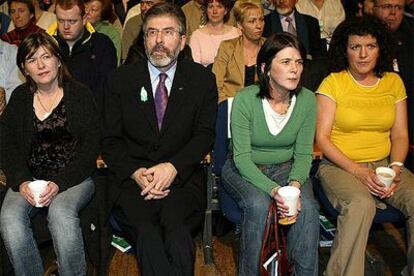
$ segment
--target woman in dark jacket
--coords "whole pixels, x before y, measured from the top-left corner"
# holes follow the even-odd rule
[[[95,161],[98,155],[100,137],[99,116],[92,94],[88,88],[72,80],[62,59],[58,47],[53,38],[43,33],[36,33],[27,37],[19,47],[17,55],[17,64],[26,78],[26,83],[16,88],[0,120],[1,146],[2,166],[6,175],[9,189],[4,200],[0,216],[0,231],[15,271],[16,275],[43,275],[44,271],[42,261],[34,239],[29,219],[40,211],[39,205],[47,208],[48,216],[48,224],[58,261],[59,275],[86,275],[86,265],[82,233],[79,222],[79,212],[90,200],[94,192],[94,183],[90,177],[96,165]],[[45,180],[47,184],[39,199],[35,199],[29,184],[35,180]]]

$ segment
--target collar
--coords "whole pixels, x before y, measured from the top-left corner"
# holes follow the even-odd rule
[[[173,81],[177,66],[177,61],[165,72],[160,71],[158,68],[153,65],[148,61],[148,63],[147,61],[150,76],[151,84],[155,84],[153,83],[158,80],[158,77],[160,73],[166,73],[167,75],[167,79],[172,82],[172,79]]]
[[[295,13],[295,11],[293,8],[293,10],[290,14],[286,15],[283,15],[279,14],[279,18],[282,20],[283,20],[288,17],[292,19],[292,22],[295,22],[295,15],[294,17]]]
[[[58,34],[58,25],[57,21],[50,25],[51,26],[47,29],[47,33],[52,36],[57,36]],[[87,31],[87,32],[91,34],[95,32],[95,30],[93,26],[88,21],[85,26],[85,28]]]

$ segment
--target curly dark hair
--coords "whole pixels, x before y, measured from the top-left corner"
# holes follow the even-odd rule
[[[271,69],[271,64],[277,53],[286,48],[290,47],[294,48],[298,50],[303,60],[305,60],[306,56],[306,51],[302,43],[298,40],[296,36],[286,32],[281,32],[283,33],[273,34],[266,39],[259,52],[257,58],[257,71],[259,82],[260,90],[257,96],[260,98],[272,98],[270,94],[270,90],[269,83],[270,78],[268,74]],[[291,94],[295,94],[302,89],[302,84],[302,78],[301,78],[297,87]],[[264,68],[262,70],[263,64]]]
[[[354,35],[363,36],[370,35],[375,38],[376,38],[379,49],[379,53],[374,72],[377,77],[381,77],[385,71],[390,71],[392,67],[393,47],[394,42],[385,24],[379,20],[371,16],[365,15],[362,17],[354,17],[346,20],[337,26],[333,34],[330,44],[328,54],[331,72],[339,72],[349,68],[347,53],[348,40],[350,36]]]

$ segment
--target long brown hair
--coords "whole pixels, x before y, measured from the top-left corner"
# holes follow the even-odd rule
[[[44,48],[52,55],[56,57],[59,61],[60,65],[58,69],[58,83],[59,87],[63,87],[66,82],[71,79],[71,76],[68,69],[63,60],[57,42],[50,36],[44,32],[40,32],[31,34],[24,39],[19,46],[17,53],[17,64],[20,70],[26,79],[26,83],[31,93],[35,93],[37,90],[37,85],[33,79],[26,72],[25,65],[25,61],[33,56],[40,47]]]

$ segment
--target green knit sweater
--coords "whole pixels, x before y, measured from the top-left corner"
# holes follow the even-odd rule
[[[256,84],[248,87],[237,93],[232,106],[231,119],[232,144],[235,164],[242,177],[265,192],[270,193],[273,188],[280,185],[270,179],[261,172],[256,165],[265,165],[282,163],[293,159],[293,163],[288,180],[297,180],[303,184],[306,180],[308,176],[311,164],[316,121],[316,99],[314,94],[310,91],[304,88],[298,93],[295,106],[287,123],[278,135],[272,135],[269,130],[265,118],[262,100],[257,95],[259,88]]]

